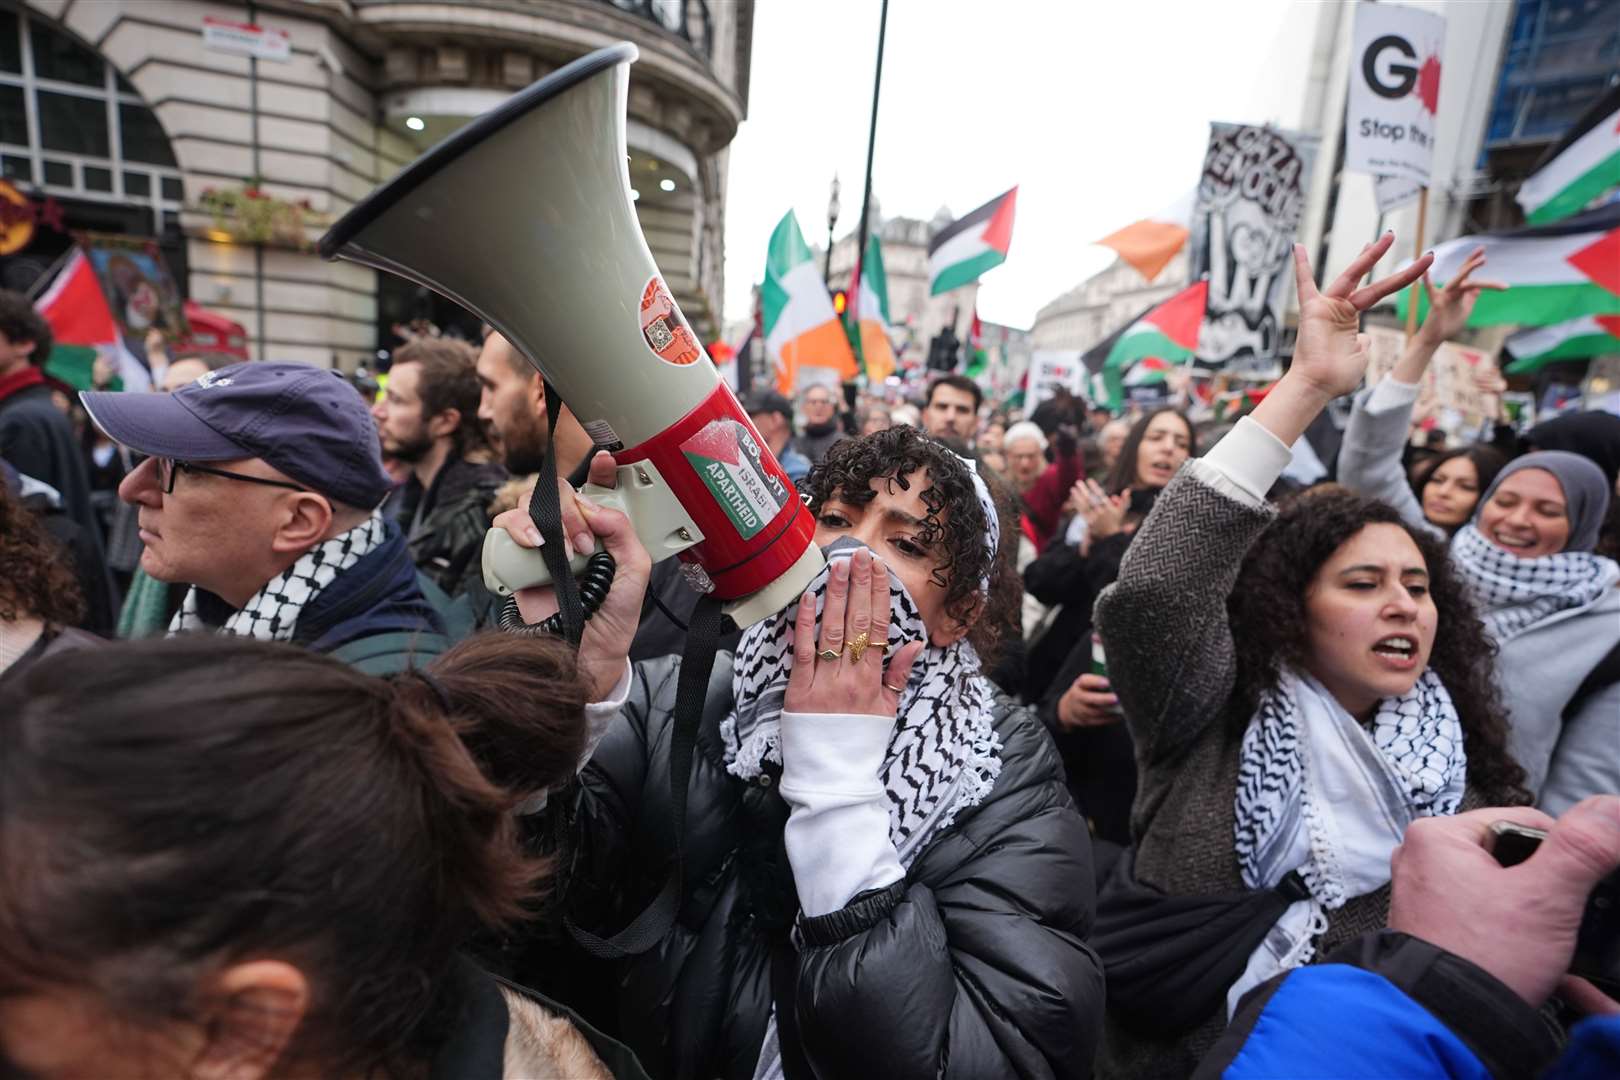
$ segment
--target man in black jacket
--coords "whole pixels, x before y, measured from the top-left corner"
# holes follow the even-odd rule
[[[481,571],[481,550],[491,517],[488,508],[508,474],[493,458],[477,415],[482,391],[476,373],[476,353],[465,343],[448,339],[423,338],[407,343],[395,352],[384,396],[372,407],[383,453],[407,465],[411,474],[385,501],[383,511],[401,525],[415,565],[451,597],[458,596]]]
[[[69,420],[52,400],[52,389],[41,370],[53,343],[50,327],[22,294],[0,289],[0,454],[19,472],[51,486],[60,497],[62,510],[85,531],[100,561],[104,541],[91,504],[88,474],[84,456]]]

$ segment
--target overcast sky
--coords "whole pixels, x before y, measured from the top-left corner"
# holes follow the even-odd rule
[[[1263,122],[1287,118],[1296,105],[1275,100],[1279,65],[1303,69],[1314,5],[1300,0],[1131,0],[1125,3],[1052,0],[891,0],[874,168],[874,193],[885,215],[930,218],[942,204],[959,216],[1016,184],[1020,188],[1016,226],[1009,261],[984,277],[978,306],[983,319],[1028,328],[1038,308],[1108,263],[1112,254],[1091,241],[1167,205],[1194,185],[1212,120]],[[748,115],[732,145],[726,211],[726,319],[748,317],[751,286],[762,278],[769,233],[787,209],[794,209],[810,243],[824,243],[829,184],[836,169],[843,186],[840,237],[858,227],[880,0],[758,0]]]

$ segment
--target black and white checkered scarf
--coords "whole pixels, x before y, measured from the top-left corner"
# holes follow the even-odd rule
[[[1533,558],[1523,558],[1494,545],[1471,523],[1459,530],[1451,543],[1450,554],[1474,592],[1484,623],[1498,645],[1564,611],[1586,607],[1595,602],[1620,579],[1620,569],[1613,560],[1585,551],[1566,551]]]
[[[189,589],[169,628],[169,634],[216,630],[221,633],[267,641],[290,641],[299,617],[308,604],[342,572],[351,568],[386,539],[386,527],[380,513],[374,512],[365,522],[312,548],[258,591],[219,627],[210,627],[199,612],[196,586]]]
[[[890,812],[890,835],[903,865],[909,866],[916,854],[963,809],[979,804],[991,790],[1001,765],[1001,744],[993,729],[991,689],[980,671],[979,655],[964,639],[944,647],[929,643],[914,663],[899,705],[898,718],[881,771]],[[796,605],[747,630],[734,657],[734,710],[721,727],[728,773],[750,781],[760,776],[766,761],[781,765],[780,717],[793,657]],[[926,640],[927,632],[914,601],[890,570],[889,658],[907,641]],[[859,544],[843,540],[828,549],[828,564],[807,589],[817,597],[817,634],[832,563],[850,558]]]

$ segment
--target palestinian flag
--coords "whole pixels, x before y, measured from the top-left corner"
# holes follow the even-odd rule
[[[854,377],[857,371],[853,351],[794,215],[790,210],[772,234],[761,296],[763,324],[767,353],[776,364],[778,389],[787,396],[812,383],[837,384]]]
[[[1515,375],[1528,374],[1557,361],[1588,358],[1600,355],[1620,354],[1620,315],[1588,316],[1549,326],[1532,328],[1515,334],[1507,339],[1504,347],[1516,359],[1503,369],[1505,374]]]
[[[1098,245],[1111,248],[1151,283],[1186,244],[1189,236],[1190,222],[1196,190],[1191,189],[1169,206],[1149,217],[1132,223],[1097,241]]]
[[[1089,371],[1102,375],[1109,406],[1116,408],[1122,403],[1128,374],[1135,367],[1150,360],[1157,361],[1138,377],[1146,379],[1161,368],[1167,369],[1190,360],[1197,345],[1198,335],[1205,313],[1208,281],[1199,281],[1159,304],[1150,308],[1135,320],[1084,354],[1083,361]]]
[[[878,234],[869,236],[866,252],[861,262],[859,287],[857,291],[855,314],[858,333],[856,345],[870,385],[880,384],[896,371],[896,362],[888,330],[890,314],[887,283]]]
[[[131,351],[124,339],[94,268],[82,249],[74,251],[55,279],[35,303],[36,309],[49,325],[55,342],[65,345],[87,346],[108,353],[125,388],[132,390],[150,390],[153,382],[151,373],[144,362]]]
[[[975,282],[984,273],[1005,261],[1012,236],[1017,189],[1016,187],[941,230],[929,243],[928,255],[931,296]]]
[[[1560,220],[1582,211],[1595,200],[1620,184],[1620,84],[1616,84],[1543,156],[1533,173],[1522,185],[1516,197],[1530,224],[1538,225]]]
[[[966,361],[963,372],[965,376],[978,380],[985,375],[988,364],[988,353],[984,345],[982,325],[975,307],[966,344]]]
[[[1507,324],[1546,326],[1586,316],[1620,314],[1620,203],[1615,203],[1548,225],[1462,237],[1436,246],[1432,277],[1441,284],[1451,279],[1472,249],[1483,244],[1488,261],[1484,273],[1511,286],[1503,292],[1482,292],[1467,325],[1475,326]],[[1404,319],[1411,290],[1403,290],[1396,305]],[[1427,302],[1419,288],[1420,316],[1426,314]]]

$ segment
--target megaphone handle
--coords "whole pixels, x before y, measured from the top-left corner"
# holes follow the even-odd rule
[[[589,620],[600,607],[610,591],[616,569],[612,556],[605,551],[598,551],[590,555],[582,572],[577,579],[584,619]],[[514,593],[509,595],[499,614],[498,623],[502,631],[523,636],[536,636],[540,635],[561,636],[564,630],[561,610],[537,623],[530,624],[524,621],[518,605],[517,597]]]

